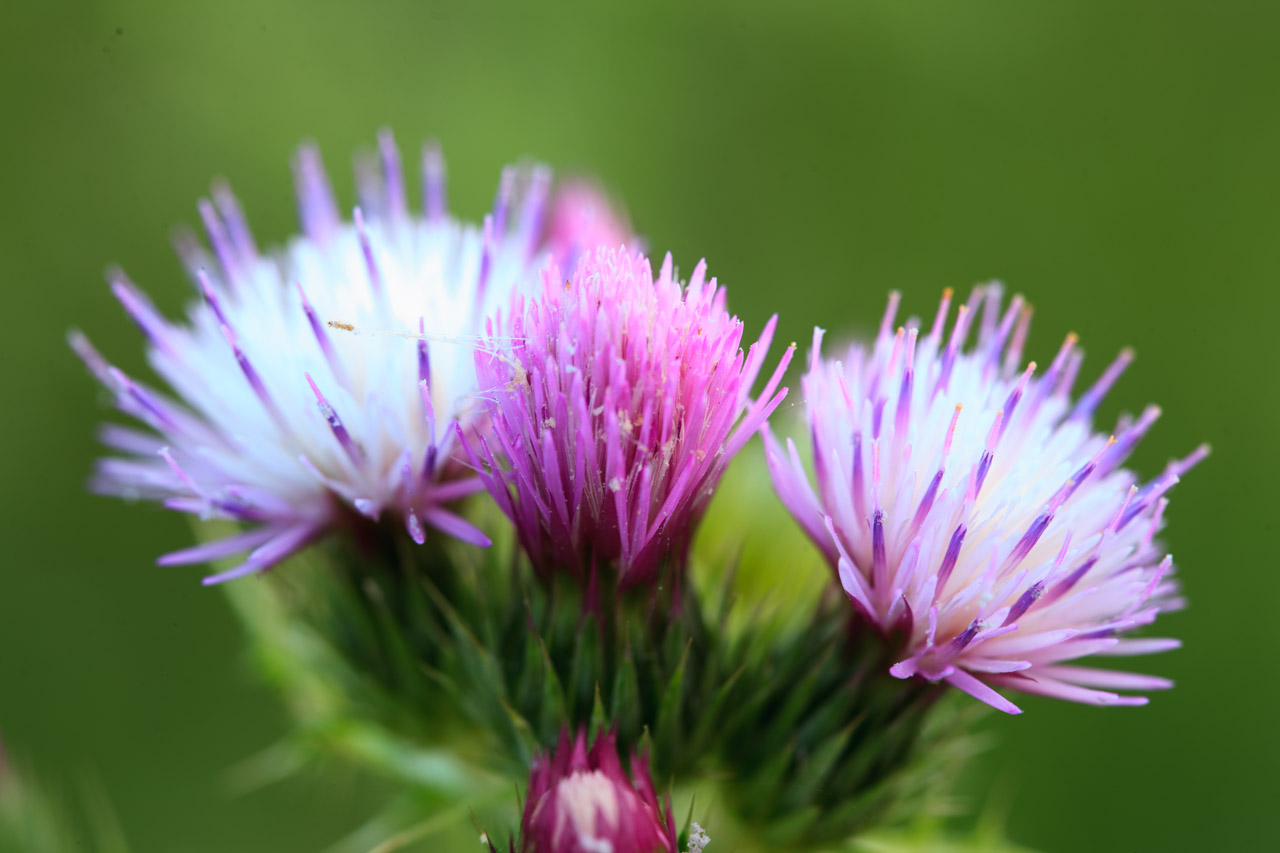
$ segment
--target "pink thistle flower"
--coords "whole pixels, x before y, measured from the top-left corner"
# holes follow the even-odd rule
[[[686,288],[677,281],[669,254],[655,280],[647,257],[625,250],[600,248],[583,258],[567,282],[554,264],[544,271],[542,290],[527,302],[517,295],[508,322],[499,318],[490,333],[496,349],[476,356],[482,386],[489,389],[492,432],[472,457],[496,502],[514,523],[522,545],[542,575],[563,567],[577,574],[592,573],[600,562],[615,562],[622,587],[654,581],[668,557],[677,568],[684,563],[693,529],[728,463],[779,404],[787,391],[776,390],[793,350],[787,350],[759,397],[751,400],[750,391],[763,365],[776,323],[776,315],[744,356],[740,346],[744,324],[725,309],[725,292],[699,263]]]
[[[1160,413],[1153,405],[1136,419],[1123,418],[1112,437],[1092,429],[1093,411],[1133,357],[1126,350],[1074,404],[1069,393],[1083,357],[1070,334],[1045,372],[1019,363],[1032,312],[1017,295],[1002,313],[999,285],[976,288],[945,335],[951,292],[946,292],[928,335],[920,339],[917,326],[893,329],[899,297],[894,293],[871,352],[855,344],[842,362],[821,360],[822,329],[815,330],[810,369],[803,380],[817,486],[812,487],[791,439],[784,450],[766,430],[767,459],[779,497],[831,563],[857,612],[881,632],[905,638],[905,647],[891,674],[946,682],[1005,712],[1020,712],[995,687],[1102,705],[1144,705],[1147,699],[1111,691],[1164,689],[1172,684],[1162,678],[1072,665],[1070,661],[1090,655],[1130,655],[1176,648],[1177,640],[1121,637],[1122,632],[1152,623],[1158,613],[1181,606],[1169,556],[1162,556],[1155,538],[1161,527],[1169,488],[1207,453],[1207,446],[1168,466],[1162,475],[1142,485],[1121,465]],[[965,352],[965,340],[980,310],[982,314],[976,347]]]
[[[446,506],[484,487],[456,457],[456,425],[471,428],[478,415],[473,349],[482,331],[482,319],[524,282],[532,283],[548,253],[542,242],[550,176],[545,168],[504,171],[493,210],[481,228],[456,221],[446,213],[443,161],[434,145],[422,149],[424,212],[409,210],[399,153],[389,132],[381,134],[377,155],[357,162],[360,204],[350,222],[342,218],[315,147],[301,148],[294,165],[303,235],[271,254],[259,252],[237,201],[223,185],[199,205],[212,253],[190,235],[179,239],[179,249],[200,295],[185,324],[170,323],[120,271],[109,275],[113,291],[148,340],[150,364],[173,390],[173,397],[151,389],[106,363],[78,332],[70,342],[116,399],[117,407],[146,428],[107,427],[104,442],[121,454],[100,463],[95,486],[106,493],[157,500],[176,511],[243,522],[247,529],[231,537],[163,556],[161,565],[197,563],[248,553],[242,565],[206,580],[207,584],[270,568],[355,513],[374,518],[388,512],[421,544],[429,527],[476,545],[489,545],[485,535]]]
[[[614,733],[600,733],[588,752],[585,732],[580,730],[572,742],[567,731],[562,733],[559,744],[551,756],[542,756],[534,760],[522,823],[521,851],[528,853],[677,853],[677,836],[669,800],[661,809],[645,758],[632,756],[630,776],[621,766]]]

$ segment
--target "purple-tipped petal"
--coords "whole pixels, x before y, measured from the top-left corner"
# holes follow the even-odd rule
[[[981,680],[962,670],[956,670],[947,677],[947,682],[973,697],[998,710],[1011,715],[1021,715],[1022,710],[997,692]]]
[[[232,536],[166,554],[157,559],[157,566],[175,566],[209,562],[225,558],[233,555],[247,552],[263,544],[277,534],[273,529],[259,527]]]
[[[313,526],[303,524],[282,531],[252,552],[246,562],[236,567],[218,574],[206,577],[202,581],[203,586],[213,585],[257,572],[265,571],[308,545],[320,535],[321,531]]]
[[[482,531],[461,517],[444,509],[434,508],[423,511],[422,516],[426,523],[459,540],[481,547],[490,547],[493,543]]]

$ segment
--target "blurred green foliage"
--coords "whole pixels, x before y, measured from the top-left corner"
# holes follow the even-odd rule
[[[780,310],[782,336],[806,343],[814,321],[845,337],[873,325],[889,288],[903,289],[907,312],[930,312],[940,289],[998,275],[1038,308],[1029,356],[1046,358],[1069,329],[1080,333],[1093,374],[1124,344],[1140,354],[1102,416],[1160,401],[1166,414],[1133,462],[1145,473],[1208,439],[1216,454],[1175,490],[1167,539],[1179,562],[1192,608],[1162,622],[1187,648],[1141,664],[1180,683],[1144,710],[1095,709],[1029,699],[1023,718],[986,720],[999,742],[970,782],[977,803],[997,780],[1016,791],[1007,827],[1012,838],[1042,851],[1260,850],[1280,837],[1271,620],[1256,608],[1280,598],[1271,549],[1280,414],[1270,327],[1280,307],[1280,166],[1278,6],[1258,3],[792,2],[497,4],[490,2],[50,2],[9,5],[3,14],[0,257],[9,305],[0,342],[2,395],[0,633],[0,732],[48,780],[99,778],[133,851],[318,850],[357,828],[386,798],[385,783],[336,768],[233,797],[227,769],[276,742],[286,725],[281,707],[250,673],[224,598],[198,586],[195,571],[154,568],[154,556],[191,539],[185,522],[156,510],[83,495],[102,400],[62,339],[77,324],[128,371],[144,369],[139,339],[102,284],[102,267],[117,261],[171,314],[190,297],[165,237],[217,173],[233,180],[263,243],[279,242],[295,228],[286,158],[304,136],[320,141],[341,195],[350,200],[349,155],[385,123],[408,145],[433,135],[445,144],[454,210],[475,218],[488,206],[501,164],[526,155],[603,177],[656,250],[672,250],[685,271],[704,255],[752,330]],[[813,558],[752,533],[746,547],[770,549],[781,569]]]

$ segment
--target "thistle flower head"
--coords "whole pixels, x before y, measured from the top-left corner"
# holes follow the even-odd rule
[[[669,802],[660,807],[645,759],[633,755],[628,776],[617,754],[616,737],[611,733],[601,733],[588,751],[585,731],[580,731],[574,739],[564,732],[553,754],[534,759],[521,829],[522,853],[677,853],[677,836]]]
[[[544,272],[542,288],[526,302],[517,295],[509,318],[494,325],[493,340],[507,348],[477,353],[477,368],[490,399],[491,433],[474,457],[493,496],[515,525],[524,549],[542,574],[564,567],[578,574],[601,563],[615,563],[621,586],[653,581],[668,557],[677,565],[684,561],[692,531],[726,466],[786,394],[776,390],[792,351],[784,356],[760,395],[752,401],[750,390],[764,362],[776,320],[770,319],[760,339],[744,354],[740,347],[744,324],[725,310],[725,292],[699,263],[686,287],[677,282],[669,254],[656,280],[644,255],[601,247],[582,259],[567,281],[554,264]]]
[[[194,563],[247,553],[244,563],[207,583],[266,569],[355,513],[375,518],[389,512],[421,543],[428,527],[478,545],[489,544],[484,535],[446,506],[482,486],[455,458],[457,425],[475,424],[477,387],[472,350],[482,330],[482,318],[540,266],[550,174],[543,168],[504,171],[493,210],[480,228],[455,221],[445,211],[443,163],[434,145],[422,149],[424,212],[410,212],[398,148],[384,131],[375,156],[357,162],[360,205],[349,222],[342,217],[315,147],[301,148],[294,165],[303,234],[278,252],[260,253],[236,199],[221,185],[199,205],[211,252],[191,236],[179,239],[179,248],[199,295],[185,323],[170,323],[120,271],[109,275],[113,291],[148,340],[149,362],[173,393],[155,391],[105,362],[80,333],[72,333],[71,344],[116,398],[117,407],[144,428],[107,427],[102,437],[119,455],[100,463],[95,487],[106,493],[159,500],[171,509],[246,523],[240,534],[161,557],[161,564]]]
[[[1069,394],[1083,358],[1070,335],[1045,371],[1020,362],[1031,313],[1019,296],[1002,311],[1000,287],[977,287],[948,331],[949,291],[924,338],[914,322],[893,331],[898,298],[894,293],[872,350],[854,345],[842,361],[821,359],[822,330],[816,330],[809,371],[803,380],[817,486],[811,485],[793,442],[783,447],[766,433],[767,457],[779,497],[829,560],[857,612],[885,634],[906,639],[892,674],[946,682],[1003,711],[1019,712],[996,687],[1097,704],[1144,704],[1145,697],[1117,695],[1116,689],[1150,690],[1171,686],[1161,678],[1068,664],[1087,655],[1130,655],[1174,648],[1177,640],[1120,637],[1180,604],[1170,561],[1157,547],[1168,491],[1208,450],[1203,447],[1144,484],[1121,465],[1160,413],[1153,405],[1137,418],[1122,418],[1113,435],[1095,432],[1092,422],[1096,407],[1133,357],[1127,350],[1073,403]],[[964,343],[976,324],[977,344],[968,350]]]

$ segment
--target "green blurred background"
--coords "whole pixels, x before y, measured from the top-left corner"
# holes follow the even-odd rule
[[[1091,377],[1125,344],[1140,354],[1102,416],[1160,401],[1166,415],[1134,460],[1145,474],[1207,439],[1216,453],[1175,491],[1168,533],[1192,606],[1161,623],[1187,647],[1141,664],[1180,683],[1144,710],[1100,709],[1028,699],[1024,717],[986,721],[1000,741],[970,781],[977,803],[994,787],[1011,795],[1010,836],[1042,851],[1280,850],[1280,786],[1274,612],[1280,587],[1273,551],[1278,419],[1274,342],[1280,257],[1279,6],[1260,3],[586,3],[577,8],[471,2],[74,2],[10,3],[3,14],[0,259],[9,306],[0,322],[2,562],[0,573],[0,727],[8,747],[65,790],[105,789],[135,851],[317,851],[358,825],[386,795],[381,783],[348,771],[317,772],[242,797],[229,794],[226,769],[275,742],[287,724],[282,709],[251,674],[224,597],[197,585],[198,571],[154,568],[153,557],[191,539],[182,518],[82,494],[104,401],[63,342],[68,326],[80,326],[127,371],[144,369],[140,340],[102,282],[103,267],[117,261],[172,315],[190,296],[166,237],[218,174],[233,181],[263,243],[280,242],[295,228],[287,158],[303,137],[319,140],[341,195],[351,201],[350,155],[387,124],[407,146],[433,135],[445,144],[453,209],[473,219],[488,206],[501,164],[531,154],[565,171],[593,172],[625,200],[638,229],[687,268],[704,254],[752,328],[778,309],[784,338],[806,341],[814,321],[847,336],[877,320],[887,289],[903,289],[909,313],[930,313],[940,289],[999,276],[1038,308],[1029,355],[1044,359],[1070,329],[1081,333]]]

